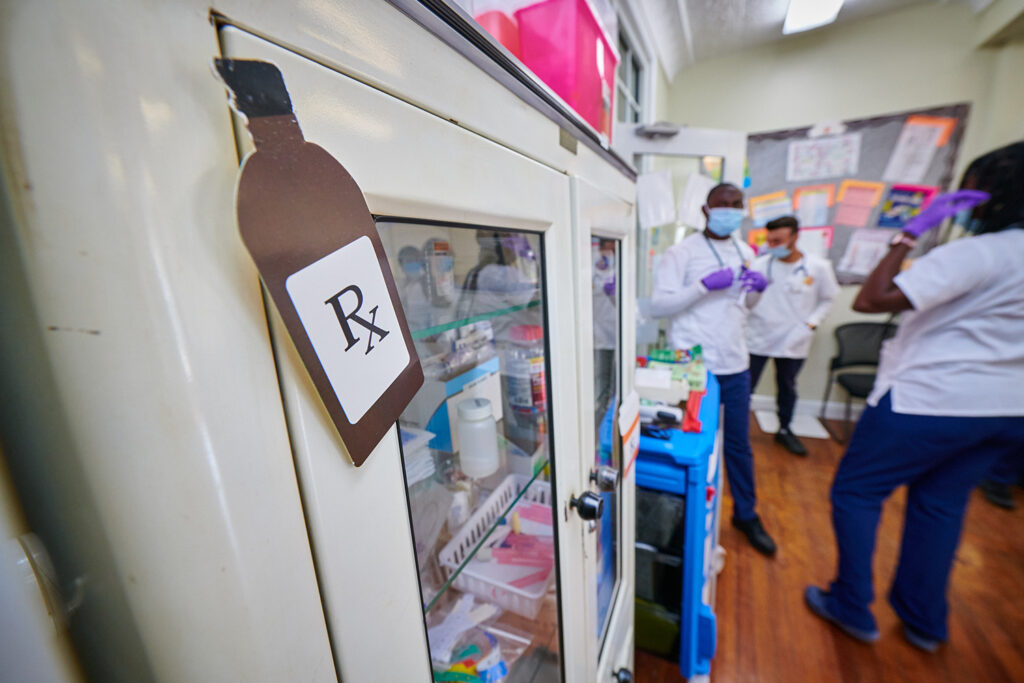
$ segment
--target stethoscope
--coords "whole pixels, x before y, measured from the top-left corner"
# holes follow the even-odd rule
[[[708,246],[718,262],[721,269],[726,267],[723,260],[709,238],[704,234],[704,238]],[[735,238],[730,239],[730,240],[740,260],[743,269],[747,269],[747,263],[741,251],[740,250]]]
[[[804,259],[802,256],[797,265],[793,271],[793,275],[796,275],[803,271],[805,278],[810,277],[810,275],[805,265]],[[767,278],[769,282],[773,282],[772,271],[772,266],[777,257],[772,256],[769,261],[767,271]]]

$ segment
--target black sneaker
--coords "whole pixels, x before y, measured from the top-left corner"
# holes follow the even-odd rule
[[[807,450],[800,440],[788,429],[781,429],[775,436],[775,441],[792,453],[799,456],[807,456]]]
[[[1003,484],[988,480],[984,480],[978,485],[985,498],[992,504],[1005,509],[1012,510],[1016,508],[1016,504],[1013,497],[1011,486],[1007,484]]]
[[[765,530],[759,518],[755,517],[750,520],[741,521],[733,517],[731,524],[745,535],[752,546],[759,552],[767,556],[772,556],[776,553],[777,549],[776,545],[771,537]]]

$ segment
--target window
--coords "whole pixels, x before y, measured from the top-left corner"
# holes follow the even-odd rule
[[[625,123],[639,123],[643,118],[641,91],[644,77],[644,65],[632,41],[623,26],[624,22],[620,19],[620,30],[618,40],[618,46],[620,57],[616,75],[617,121]]]

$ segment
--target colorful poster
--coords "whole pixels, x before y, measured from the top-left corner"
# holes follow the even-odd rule
[[[838,271],[851,274],[865,276],[869,274],[888,251],[892,232],[884,229],[862,229],[853,233],[838,267]]]
[[[825,226],[828,222],[829,209],[834,205],[835,188],[833,184],[806,186],[798,188],[794,191],[793,203],[797,220],[801,226]]]
[[[789,144],[786,177],[788,182],[798,182],[856,174],[858,170],[861,141],[861,133],[853,133],[844,135],[795,141]]]
[[[766,243],[767,237],[767,229],[763,228],[757,228],[749,231],[747,235],[747,242],[752,247],[756,254],[760,252],[761,247]]]
[[[903,228],[909,220],[919,214],[931,201],[938,192],[938,188],[930,186],[906,185],[894,184],[889,190],[888,195],[883,205],[878,221],[878,226],[886,228]]]
[[[834,224],[858,228],[863,228],[868,224],[870,217],[884,190],[885,184],[879,182],[852,180],[844,180],[840,186],[838,196],[839,203],[833,220]]]
[[[749,200],[750,214],[755,227],[762,227],[769,221],[779,217],[792,214],[792,204],[785,190],[773,193],[754,197]]]
[[[827,258],[833,243],[834,234],[834,230],[832,226],[823,226],[819,227],[800,228],[797,244],[797,249],[806,254]]]
[[[937,149],[947,144],[957,119],[944,117],[911,116],[907,119],[883,174],[883,180],[890,182],[907,183],[919,183],[923,181],[931,164]]]

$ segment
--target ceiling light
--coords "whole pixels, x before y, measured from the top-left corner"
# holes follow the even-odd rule
[[[783,34],[789,34],[796,33],[820,27],[834,22],[843,4],[843,0],[790,0],[783,28]]]

